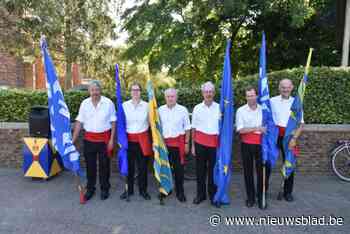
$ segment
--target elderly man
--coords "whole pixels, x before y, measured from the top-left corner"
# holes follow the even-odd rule
[[[203,97],[204,101],[194,107],[192,118],[192,153],[196,158],[197,191],[197,195],[193,201],[194,204],[198,204],[205,200],[206,200],[206,179],[208,182],[208,193],[212,204],[214,205],[213,199],[217,189],[213,179],[213,170],[216,160],[216,151],[218,144],[218,142],[220,111],[219,104],[213,101],[215,94],[215,88],[212,82],[206,82],[201,87]]]
[[[86,99],[81,103],[75,125],[73,136],[73,143],[75,143],[78,137],[82,124],[85,131],[84,136],[84,157],[86,162],[87,176],[87,190],[85,194],[85,199],[87,200],[91,199],[95,192],[97,159],[98,157],[99,165],[99,178],[101,193],[101,200],[106,200],[109,196],[110,182],[109,184],[110,170],[110,160],[109,156],[111,156],[114,143],[116,113],[114,103],[109,99],[101,95],[101,86],[99,81],[91,81],[89,87],[90,97]]]
[[[163,135],[169,154],[169,158],[170,164],[174,172],[175,176],[175,187],[177,199],[181,202],[185,202],[186,198],[184,192],[184,170],[185,156],[189,151],[189,143],[191,124],[190,126],[189,114],[187,108],[181,105],[177,104],[177,92],[175,88],[170,88],[164,91],[166,105],[159,107],[159,114],[162,127],[162,131]]]
[[[241,139],[241,146],[245,186],[247,195],[246,206],[251,208],[255,203],[255,196],[257,191],[257,193],[259,208],[264,209],[262,202],[263,181],[262,168],[263,164],[262,163],[261,138],[261,134],[265,132],[266,128],[262,126],[262,110],[261,106],[257,104],[257,91],[252,87],[247,87],[245,91],[247,103],[238,109],[236,115],[236,131],[239,132]],[[255,191],[254,178],[254,162],[255,160],[255,165],[257,180],[257,188]]]
[[[125,112],[126,119],[126,123],[128,138],[128,186],[128,195],[126,191],[120,196],[121,199],[125,199],[134,193],[134,185],[135,163],[136,162],[138,170],[138,178],[139,194],[146,200],[150,200],[151,198],[147,191],[147,166],[149,157],[153,154],[149,131],[149,125],[148,114],[149,112],[148,103],[147,103],[141,99],[141,86],[137,83],[131,84],[131,99],[123,103],[123,108]]]
[[[285,134],[285,130],[291,113],[291,107],[295,97],[290,96],[293,89],[293,84],[291,80],[287,79],[282,79],[279,84],[279,89],[280,95],[273,97],[270,99],[273,118],[275,123],[279,129],[278,146],[282,152],[283,162],[285,161],[285,155],[283,147],[283,138]],[[293,190],[294,178],[294,172],[285,180],[284,187],[284,197],[286,201],[290,202],[294,200],[292,194]],[[301,133],[302,132],[303,124],[301,124],[295,133],[293,137],[289,143],[289,148],[293,150],[296,146],[297,140]]]

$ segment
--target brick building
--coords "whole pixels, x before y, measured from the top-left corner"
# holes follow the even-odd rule
[[[0,87],[20,88],[33,89],[45,89],[45,77],[43,64],[41,58],[37,58],[32,64],[23,62],[23,60],[15,57],[9,54],[4,52],[0,52]],[[72,83],[70,87],[75,87],[81,85],[82,81],[79,66],[80,65],[74,64],[72,66]],[[62,87],[64,87],[64,76],[59,76],[59,80]]]

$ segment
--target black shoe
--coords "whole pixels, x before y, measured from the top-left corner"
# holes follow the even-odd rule
[[[284,197],[287,202],[293,202],[294,200],[293,196],[291,195],[293,194],[285,194]]]
[[[141,196],[146,200],[151,200],[151,199],[150,195],[146,192],[140,192],[140,196]]]
[[[200,204],[202,201],[207,200],[205,198],[201,197],[196,197],[195,199],[194,197],[193,204],[199,205],[197,204]]]
[[[184,194],[179,194],[178,196],[177,194],[177,199],[181,202],[186,202],[186,198]]]
[[[135,193],[128,191],[130,192],[125,192],[127,191],[123,192],[120,196],[120,199],[123,200],[127,198],[129,196],[131,196]]]
[[[254,201],[246,200],[246,206],[249,208],[253,207],[255,203]]]
[[[95,191],[93,190],[87,190],[85,194],[84,195],[86,201],[90,200],[94,195]]]
[[[101,195],[100,196],[101,200],[105,200],[108,199],[109,195],[109,191],[101,191]]]

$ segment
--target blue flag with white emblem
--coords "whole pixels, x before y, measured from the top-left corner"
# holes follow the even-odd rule
[[[122,99],[119,75],[119,68],[117,63],[116,68],[115,78],[116,80],[116,90],[117,112],[117,140],[119,147],[118,154],[119,164],[118,162],[120,173],[121,175],[126,176],[128,175],[128,160],[127,156],[128,142],[126,128],[126,118],[122,103]]]
[[[263,31],[262,40],[262,44],[260,49],[259,70],[259,74],[258,91],[259,95],[258,98],[258,102],[262,107],[263,118],[262,125],[266,127],[266,132],[262,136],[262,140],[261,144],[262,148],[262,155],[263,163],[266,163],[272,166],[274,166],[277,160],[279,153],[277,146],[278,133],[278,129],[273,120],[271,108],[269,91],[267,74],[266,73],[266,45],[265,34]]]
[[[217,187],[217,191],[214,197],[214,202],[224,204],[230,204],[229,192],[229,188],[231,172],[230,166],[232,155],[233,133],[234,112],[233,101],[234,103],[232,81],[231,72],[230,53],[231,43],[230,39],[227,43],[224,62],[223,74],[221,84],[220,107],[221,117],[219,121],[219,145],[217,149],[216,162],[214,169],[214,181]]]
[[[46,75],[46,83],[48,98],[48,102],[50,121],[51,136],[52,144],[59,154],[63,161],[64,167],[78,174],[80,173],[80,160],[79,162],[80,155],[75,146],[73,145],[72,140],[70,114],[68,107],[65,102],[64,98],[56,73],[54,65],[48,51],[46,40],[43,37],[41,40],[41,49],[44,60],[45,71]]]

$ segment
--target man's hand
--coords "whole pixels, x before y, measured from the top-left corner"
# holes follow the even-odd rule
[[[107,148],[109,151],[112,151],[114,146],[114,140],[112,139],[110,139],[108,143]]]
[[[292,150],[296,147],[297,142],[296,144],[296,138],[293,137],[289,142],[288,147],[291,151]]]
[[[189,144],[187,143],[185,143],[185,154],[187,155],[189,152]]]
[[[195,156],[196,156],[195,148],[194,144],[192,144],[191,151],[192,155]]]

